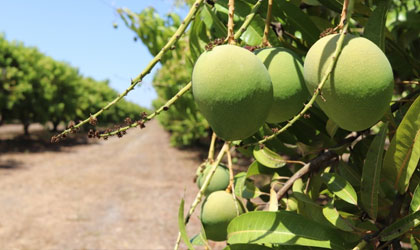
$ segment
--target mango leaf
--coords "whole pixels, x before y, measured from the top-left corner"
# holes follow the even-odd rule
[[[262,41],[263,29],[260,25],[265,25],[263,24],[264,22],[260,19],[255,19],[248,27],[245,32],[243,32],[240,38],[248,45],[252,46],[256,46],[260,45]],[[260,20],[259,25],[255,22],[258,20]]]
[[[207,4],[204,4],[204,6],[202,9],[201,16],[208,29],[210,30],[214,29],[214,33],[217,37],[221,37],[226,36],[227,32],[227,28],[226,27],[213,11]]]
[[[329,173],[323,173],[321,176],[325,183],[328,187],[328,189],[340,198],[347,202],[357,206],[357,195],[354,189],[350,183],[345,179],[337,174]]]
[[[398,220],[389,226],[384,229],[379,235],[381,241],[389,241],[394,239],[404,234],[410,230],[410,229],[414,228],[419,225],[420,225],[420,211],[417,211],[413,213]]]
[[[257,145],[254,149],[253,154],[255,159],[260,163],[267,167],[272,168],[278,168],[282,167],[286,165],[286,161],[279,155],[276,153],[272,151],[267,147],[263,147],[262,149],[258,146]]]
[[[348,180],[353,187],[360,187],[361,183],[361,175],[358,171],[358,170],[353,167],[342,161],[340,161],[338,165],[338,170],[341,176]]]
[[[236,175],[235,174],[234,180],[235,194],[240,197],[247,199],[249,199],[257,197],[261,195],[263,193],[253,184],[254,183],[246,178],[246,174],[245,172],[241,172]]]
[[[410,180],[419,161],[420,153],[420,99],[418,96],[407,112],[399,126],[392,140],[388,150],[385,155],[383,166],[384,175],[393,182],[394,186],[399,192],[401,194],[405,193],[409,185]]]
[[[198,234],[194,236],[190,239],[191,244],[197,246],[203,246],[205,245],[204,241],[205,242],[203,237],[202,236],[201,232],[200,234]]]
[[[369,215],[372,219],[376,220],[378,207],[378,198],[380,182],[380,178],[382,165],[382,158],[383,154],[387,128],[387,124],[384,124],[381,128],[379,132],[375,137],[372,142],[367,153],[365,162],[363,167],[361,183],[361,201],[363,206],[365,210]]]
[[[413,235],[415,234],[411,234],[410,239],[411,246],[413,250],[420,250],[420,240]]]
[[[223,250],[272,250],[272,248],[266,246],[254,244],[232,244],[234,245],[229,245],[224,248]]]
[[[319,173],[315,173],[311,175],[310,184],[309,182],[308,196],[313,200],[317,200],[319,196],[320,189],[323,183],[322,179]]]
[[[269,207],[269,211],[278,211],[278,203],[277,194],[274,188],[272,188],[274,187],[270,188],[270,196]]]
[[[385,51],[385,43],[386,17],[390,4],[390,0],[382,0],[384,1],[379,1],[377,6],[371,15],[366,25],[363,33],[364,37],[370,40],[378,46],[383,51]]]
[[[326,219],[333,225],[339,229],[345,231],[352,232],[353,230],[352,226],[349,221],[348,221],[341,217],[339,213],[335,207],[330,203],[326,206],[322,208],[322,212]]]
[[[203,22],[201,18],[195,18],[191,25],[189,37],[189,44],[191,55],[194,63],[198,58],[204,51],[204,46],[210,42],[210,40],[207,36],[205,27],[205,23]]]
[[[295,245],[321,247],[333,249],[346,249],[350,248],[345,243],[345,235],[324,226],[307,218],[292,212],[284,211],[273,212],[265,211],[255,211],[240,215],[232,220],[229,225],[227,230],[228,234],[228,244],[249,243],[257,243],[287,245]]]
[[[273,1],[273,13],[276,13],[272,16],[278,16],[291,26],[302,33],[303,38],[308,42],[308,45],[311,45],[316,42],[319,38],[320,31],[307,14],[304,13],[300,8],[293,4],[287,1]]]
[[[178,223],[179,229],[181,236],[182,239],[188,248],[190,250],[194,250],[194,248],[190,241],[186,231],[186,229],[184,217],[184,199],[181,199],[181,201],[178,213]]]
[[[420,185],[417,185],[417,186],[414,192],[410,205],[410,212],[415,212],[419,210],[420,210]]]
[[[303,192],[304,184],[302,180],[303,179],[299,179],[294,182],[292,189],[293,191],[293,197],[296,198],[297,202],[297,210],[299,214],[307,218],[324,225],[330,227],[332,227],[329,222],[324,216],[322,213],[322,209],[321,206],[314,201],[308,196]]]
[[[253,176],[261,174],[268,174],[270,175],[274,173],[273,169],[272,168],[268,168],[263,165],[257,161],[254,161],[248,168],[248,170],[246,176],[247,178]]]

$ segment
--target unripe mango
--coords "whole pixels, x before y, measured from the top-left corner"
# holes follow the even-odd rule
[[[324,101],[318,96],[316,102],[326,114],[331,119],[341,128],[351,131],[360,131],[369,128],[380,120],[389,107],[393,90],[393,75],[391,66],[384,53],[372,42],[368,39],[347,34],[344,39],[343,47],[341,53],[338,58],[336,66],[321,91]],[[316,42],[309,50],[304,63],[304,76],[309,92],[313,93],[318,84],[321,80],[330,64],[335,50],[339,35],[329,35]]]
[[[229,184],[229,172],[228,168],[224,165],[220,163],[217,167],[215,172],[211,180],[204,193],[206,196],[213,192],[221,190],[225,190]],[[197,180],[198,187],[201,188],[211,169],[211,165],[207,165],[203,172],[199,176]]]
[[[285,48],[266,48],[254,52],[267,68],[270,75],[273,87],[273,104],[266,121],[270,123],[277,123],[287,121],[298,113],[303,107],[304,103],[309,96],[305,84],[303,74],[303,67],[301,61],[295,53]]]
[[[208,122],[215,133],[221,138],[228,141],[245,139],[255,133],[264,123],[267,117],[271,107],[273,98],[273,90],[269,74],[263,63],[251,52],[243,48],[232,45],[222,45],[214,48],[210,51],[204,52],[198,59],[194,67],[192,75],[192,93],[199,109]]]
[[[203,225],[207,238],[214,241],[223,241],[227,239],[227,227],[231,220],[237,216],[237,210],[235,204],[232,194],[225,191],[217,191],[210,194],[207,198],[202,205],[201,212],[201,221]],[[239,213],[240,214],[244,212],[241,202],[237,202]]]

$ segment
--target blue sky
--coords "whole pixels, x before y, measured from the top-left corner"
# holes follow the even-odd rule
[[[147,7],[153,6],[161,16],[173,10],[183,18],[188,10],[178,9],[174,6],[174,0],[62,0],[58,1],[46,0],[11,0],[2,2],[2,7],[0,11],[0,33],[4,33],[8,40],[18,40],[29,46],[36,46],[41,51],[57,60],[69,62],[73,66],[78,68],[83,75],[92,77],[98,80],[110,79],[110,86],[122,93],[129,84],[131,79],[138,75],[152,58],[146,47],[140,41],[134,42],[135,33],[125,27],[124,23],[116,13],[114,8],[127,7],[133,11],[138,12]],[[145,78],[142,85],[131,92],[126,98],[145,107],[151,107],[151,101],[157,96],[151,85],[153,73]],[[113,29],[113,23],[118,24],[118,29]]]

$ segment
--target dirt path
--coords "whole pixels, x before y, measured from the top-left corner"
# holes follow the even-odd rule
[[[190,205],[197,189],[192,181],[198,162],[198,153],[177,150],[169,146],[169,137],[156,122],[150,122],[145,130],[134,129],[121,139],[114,138],[91,145],[81,145],[62,148],[60,152],[8,153],[0,155],[0,163],[12,163],[17,167],[11,168],[0,168],[0,249],[134,249],[172,249],[178,231],[177,222],[177,213],[180,200],[186,188],[186,204]],[[190,236],[199,231],[197,219],[194,215],[189,228]]]

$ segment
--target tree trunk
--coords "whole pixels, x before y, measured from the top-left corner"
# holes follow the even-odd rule
[[[29,129],[30,123],[26,122],[24,122],[23,126],[24,124],[24,134],[25,136],[29,136]]]
[[[57,129],[60,122],[59,121],[55,121],[51,123],[53,123],[53,130],[51,131],[56,132],[59,131]]]

